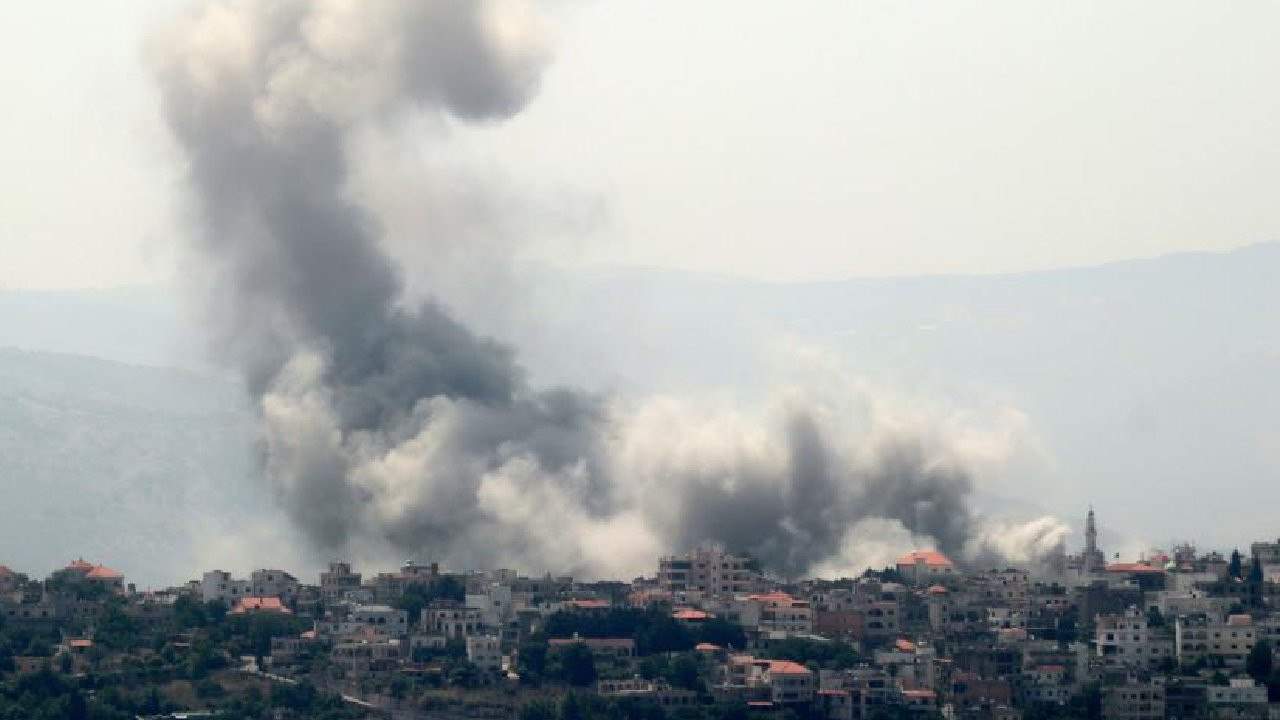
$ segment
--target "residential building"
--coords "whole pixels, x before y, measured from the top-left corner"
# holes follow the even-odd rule
[[[428,634],[454,639],[462,639],[475,634],[480,634],[485,628],[482,611],[475,608],[452,606],[433,606],[422,610],[422,623],[424,631]]]
[[[251,572],[250,582],[251,594],[260,597],[276,597],[288,603],[296,600],[300,589],[300,583],[294,576],[282,570],[274,569],[262,569]]]
[[[1165,715],[1165,687],[1159,683],[1130,681],[1119,685],[1104,688],[1102,695],[1102,720],[1163,720]]]
[[[233,579],[230,573],[220,570],[214,570],[204,573],[200,585],[201,599],[205,602],[221,602],[229,606],[233,606],[242,597],[253,595],[250,581]]]
[[[933,550],[922,550],[909,553],[899,558],[896,565],[898,573],[913,585],[926,585],[936,582],[956,577],[958,572],[953,562],[940,552]]]
[[[659,559],[658,583],[660,588],[670,592],[684,592],[695,591],[707,595],[724,594],[728,595],[754,592],[760,588],[760,576],[752,559],[744,556],[734,556],[715,546],[702,547],[687,555],[664,557]]]
[[[290,614],[291,610],[277,597],[262,597],[251,596],[240,598],[229,613],[235,615],[260,613]]]
[[[494,635],[474,635],[466,637],[466,649],[468,661],[484,672],[499,672],[502,668],[502,658],[500,637]]]
[[[1163,629],[1149,627],[1147,615],[1136,607],[1130,607],[1120,614],[1098,614],[1095,629],[1095,643],[1096,655],[1108,666],[1126,666],[1140,668],[1154,667],[1174,657],[1173,641]]]
[[[405,637],[409,632],[408,612],[404,610],[395,608],[385,605],[359,605],[351,610],[348,617],[348,623],[365,626],[381,634],[397,637]]]
[[[350,564],[345,562],[334,562],[328,564],[328,569],[320,574],[320,589],[322,599],[327,605],[343,599],[349,594],[360,590],[362,577],[360,573],[353,572]]]
[[[1202,658],[1218,659],[1227,667],[1242,667],[1258,638],[1259,629],[1248,615],[1232,615],[1223,620],[1213,616],[1198,615],[1177,618],[1175,624],[1175,640],[1177,651],[1177,658],[1180,663],[1189,663]]]

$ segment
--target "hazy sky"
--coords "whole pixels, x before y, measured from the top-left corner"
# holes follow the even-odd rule
[[[450,151],[465,163],[503,177],[516,194],[537,188],[534,201],[571,216],[553,253],[558,259],[645,264],[780,279],[1024,269],[1082,264],[1182,250],[1229,248],[1280,237],[1280,138],[1273,129],[1280,112],[1280,44],[1274,42],[1280,6],[1267,2],[922,2],[598,0],[555,4],[557,57],[533,106],[512,122],[480,129],[456,129]],[[164,280],[172,274],[178,218],[175,162],[141,58],[150,23],[182,4],[173,0],[117,0],[104,4],[60,1],[0,3],[0,83],[0,288],[37,288],[111,285]]]

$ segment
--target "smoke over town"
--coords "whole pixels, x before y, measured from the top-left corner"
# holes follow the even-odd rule
[[[288,514],[322,554],[384,549],[467,567],[516,566],[620,574],[648,570],[655,555],[710,540],[759,557],[768,568],[786,576],[812,571],[851,573],[903,546],[934,546],[959,558],[1029,560],[1060,545],[1064,527],[1054,519],[993,526],[970,509],[972,450],[935,417],[894,422],[881,408],[848,413],[847,400],[804,388],[783,391],[763,419],[670,397],[639,400],[530,386],[509,348],[472,332],[436,302],[406,306],[402,273],[384,246],[379,218],[356,200],[350,151],[358,135],[412,113],[449,123],[494,122],[516,115],[534,95],[549,54],[549,34],[531,5],[513,0],[275,0],[268,2],[216,0],[195,5],[158,38],[151,55],[167,121],[185,156],[197,223],[196,249],[217,301],[219,347],[242,372],[263,420],[264,474]]]

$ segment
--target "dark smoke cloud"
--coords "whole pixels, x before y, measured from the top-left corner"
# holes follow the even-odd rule
[[[636,407],[573,390],[531,390],[508,348],[472,333],[434,302],[406,308],[401,273],[382,246],[379,220],[352,199],[352,147],[357,134],[409,112],[437,115],[443,123],[499,120],[519,112],[534,92],[546,55],[543,29],[525,3],[496,0],[275,0],[264,2],[217,0],[198,4],[158,40],[152,56],[168,122],[185,155],[200,228],[196,236],[224,321],[221,348],[241,368],[262,412],[267,475],[285,508],[318,549],[330,554],[382,547],[472,567],[503,564],[610,572],[645,570],[656,553],[710,540],[757,554],[773,569],[789,576],[851,557],[851,529],[873,517],[901,530],[910,544],[928,543],[959,556],[981,540],[978,522],[966,503],[972,488],[960,450],[922,429],[847,432],[814,400],[791,401],[771,433],[739,418],[692,417],[674,401],[655,399]]]

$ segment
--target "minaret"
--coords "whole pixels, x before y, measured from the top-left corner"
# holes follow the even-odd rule
[[[1096,566],[1099,553],[1097,549],[1097,534],[1094,511],[1090,505],[1087,516],[1085,530],[1085,543],[1083,568],[1085,573],[1091,573],[1098,569]]]

